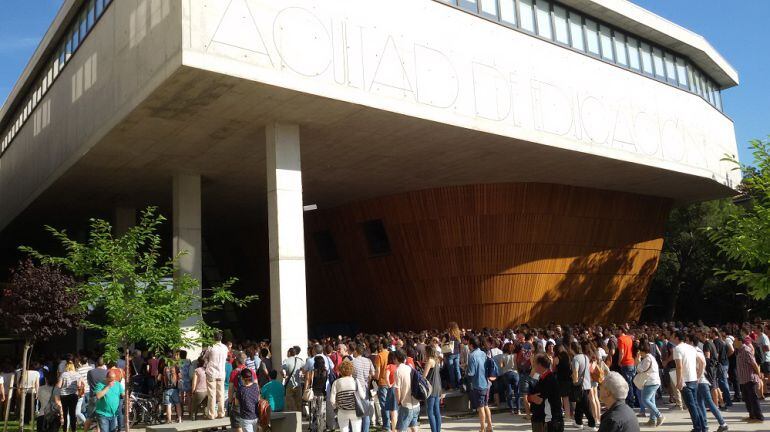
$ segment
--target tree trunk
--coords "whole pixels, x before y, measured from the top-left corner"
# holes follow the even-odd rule
[[[127,348],[129,344],[124,344],[125,348],[125,392],[124,397],[125,431],[130,432],[130,420],[129,416],[130,412],[130,393],[131,381],[129,373],[130,373],[130,350]],[[120,428],[120,425],[117,426]]]
[[[27,379],[28,359],[28,354],[32,345],[29,340],[25,340],[23,352],[21,378],[18,384],[20,399],[18,403],[19,409],[19,431],[24,432],[24,423],[26,399],[26,392],[25,387]]]

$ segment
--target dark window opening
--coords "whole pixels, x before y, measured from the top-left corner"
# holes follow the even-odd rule
[[[376,219],[378,220],[370,220],[363,223],[363,228],[367,243],[368,249],[370,256],[373,256],[389,254],[391,251],[390,245],[387,233],[383,224],[382,220]]]
[[[326,230],[313,233],[313,238],[319,255],[322,262],[326,263],[331,262],[338,261],[340,258],[333,236],[329,230]]]

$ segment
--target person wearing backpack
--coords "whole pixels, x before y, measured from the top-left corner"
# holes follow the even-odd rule
[[[395,352],[396,372],[394,391],[395,399],[398,405],[398,418],[396,424],[396,431],[403,432],[409,430],[412,432],[417,432],[418,428],[418,419],[420,411],[420,402],[412,395],[412,376],[413,368],[405,364],[407,357],[405,351],[399,350]]]
[[[164,363],[162,370],[161,380],[163,387],[163,405],[165,406],[166,418],[166,423],[169,424],[172,422],[172,406],[175,407],[178,422],[182,423],[182,409],[179,391],[179,380],[180,382],[179,371],[175,363],[176,357],[172,360],[174,363]],[[171,359],[171,353],[167,353],[167,357]]]
[[[490,384],[487,368],[487,362],[488,358],[486,353],[480,349],[479,340],[475,337],[469,338],[469,348],[471,351],[468,358],[468,365],[466,373],[470,380],[470,402],[473,409],[477,410],[480,423],[480,431],[493,430],[491,415],[488,405],[488,400]]]

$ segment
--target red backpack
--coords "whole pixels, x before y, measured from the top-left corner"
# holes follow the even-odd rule
[[[272,411],[269,402],[265,399],[260,398],[258,405],[258,422],[263,432],[269,430],[270,428],[271,415]]]

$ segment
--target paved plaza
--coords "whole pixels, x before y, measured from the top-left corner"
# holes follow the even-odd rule
[[[730,410],[721,412],[729,425],[729,431],[743,431],[770,432],[770,418],[763,424],[752,424],[740,421],[747,416],[744,404],[735,404]],[[641,427],[641,431],[663,431],[668,432],[691,431],[692,427],[687,411],[673,410],[666,405],[660,409],[667,421],[660,428]],[[504,413],[493,414],[493,422],[495,431],[531,431],[530,424],[522,419],[521,416],[514,416]],[[476,417],[464,417],[462,418],[445,418],[441,430],[452,431],[477,431],[479,426]],[[762,401],[762,409],[766,416],[770,416],[770,401]],[[709,412],[708,424],[711,431],[716,430],[718,425]],[[430,431],[427,420],[421,417],[421,430]],[[565,425],[565,431],[579,430],[570,423]],[[640,419],[640,423],[646,422],[646,419]]]

